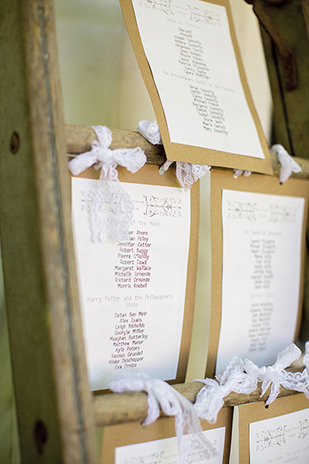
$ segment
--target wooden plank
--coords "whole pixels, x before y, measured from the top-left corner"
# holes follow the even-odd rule
[[[302,0],[302,8],[305,22],[307,34],[308,40],[309,38],[309,0]]]
[[[141,422],[146,418],[148,409],[147,398],[147,394],[143,392],[131,392],[119,394],[109,394],[95,395],[93,399],[95,411],[96,422],[98,426],[105,426],[123,423],[139,421]],[[269,394],[269,390],[261,397],[262,390],[259,384],[257,389],[249,395],[232,393],[225,397],[224,404],[225,407],[231,407],[242,404],[259,401],[265,401]],[[194,382],[172,386],[190,401],[194,403],[198,392],[204,385],[200,382]],[[281,388],[278,397],[296,394],[297,392],[288,390]]]
[[[118,130],[112,130],[113,141],[111,147],[112,149],[119,148],[131,148],[139,146],[143,149],[147,157],[147,162],[151,164],[161,165],[165,162],[166,158],[163,146],[161,145],[153,145],[137,132]],[[93,141],[98,139],[93,129],[89,126],[65,125],[66,150],[68,154],[77,154],[85,152],[89,150]],[[291,177],[302,179],[309,179],[309,161],[303,158],[294,157],[294,160],[299,164],[302,169],[301,173],[293,173]],[[272,164],[274,171],[274,175],[279,175],[280,165],[276,155],[271,155]]]
[[[262,36],[269,76],[272,93],[274,113],[273,117],[274,125],[274,142],[283,144],[290,153],[303,158],[309,159],[309,116],[308,112],[309,80],[309,0],[287,0],[277,5],[265,2],[261,0],[254,0],[254,9],[257,15],[266,15],[272,27],[282,36],[295,57],[298,85],[294,90],[288,90],[285,86],[285,74],[288,67],[284,65],[277,48],[262,28]],[[306,273],[304,294],[303,317],[300,335],[300,339],[304,342],[308,340],[309,332],[309,263],[306,259]],[[308,231],[307,233],[307,244],[308,242]]]
[[[285,83],[286,67],[281,59],[278,50],[263,30],[262,35],[274,106],[274,142],[282,144],[293,155],[298,157],[309,158],[309,133],[308,129],[309,123],[308,105],[309,87],[309,54],[308,29],[308,0],[286,0],[278,5],[262,0],[254,0],[254,8],[257,14],[261,12],[268,17],[273,27],[283,38],[293,52],[297,68],[298,86],[293,90],[286,90]]]
[[[114,129],[112,130],[112,136],[113,140],[110,149],[121,148],[132,148],[139,146],[145,153],[148,159],[147,163],[160,165],[163,164],[166,159],[165,153],[162,145],[153,145],[149,142],[141,135],[137,132]],[[90,150],[92,141],[97,140],[97,136],[91,126],[82,126],[65,124],[66,151],[70,154],[78,154]]]
[[[97,462],[94,420],[84,356],[77,284],[70,223],[69,180],[64,156],[65,150],[61,96],[59,86],[52,1],[48,0],[2,0],[0,10],[1,57],[2,55],[0,102],[1,119],[0,138],[1,238],[2,242],[5,285],[20,443],[22,463],[56,463],[85,464]]]

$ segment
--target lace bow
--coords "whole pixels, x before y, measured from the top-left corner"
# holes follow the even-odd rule
[[[166,415],[175,417],[175,428],[180,448],[180,453],[184,463],[186,460],[187,451],[182,440],[183,433],[195,433],[194,449],[198,447],[206,459],[215,455],[215,448],[201,433],[201,427],[200,422],[192,403],[171,386],[162,380],[158,379],[153,379],[144,373],[127,371],[122,373],[121,377],[109,383],[109,388],[113,391],[119,393],[131,391],[145,391],[148,395],[147,399],[148,403],[148,414],[142,425],[149,425],[157,420],[160,415],[160,407]]]
[[[113,150],[109,149],[112,141],[112,136],[111,132],[107,127],[99,126],[92,126],[98,138],[99,139],[92,142],[90,151],[79,155],[69,162],[69,169],[73,175],[78,175],[92,165],[97,169],[101,169],[99,184],[97,190],[94,195],[90,215],[90,219],[92,238],[93,242],[102,242],[110,240],[123,240],[127,239],[130,222],[132,221],[134,206],[128,194],[126,194],[118,179],[117,165],[121,165],[133,173],[137,172],[146,162],[146,157],[143,151],[138,147],[131,149],[117,149]]]
[[[301,372],[295,372],[283,371],[283,377],[281,385],[288,390],[292,390],[304,393],[307,398],[309,398],[309,381],[308,372],[309,364],[308,366],[309,358],[309,343],[306,341],[305,350],[305,354],[303,358],[303,362],[305,369]],[[299,357],[300,351],[296,346],[295,353],[295,361]]]
[[[162,141],[159,128],[157,121],[152,122],[147,120],[143,120],[138,123],[138,130],[141,135],[147,140],[154,145],[161,145]]]
[[[206,384],[198,393],[194,406],[199,417],[206,420],[210,423],[215,423],[219,412],[223,406],[225,397],[232,392],[247,394],[255,390],[257,386],[257,380],[244,372],[244,366],[243,361],[236,356],[234,356],[221,376],[217,376],[218,381],[212,379],[196,380]]]
[[[279,163],[281,164],[280,172],[279,177],[279,181],[281,184],[283,183],[291,176],[292,172],[293,172],[297,173],[301,171],[301,167],[295,161],[292,156],[291,157],[281,144],[275,144],[270,149],[271,153],[277,153]]]
[[[193,164],[189,163],[180,162],[176,162],[176,176],[180,184],[184,191],[188,191],[196,181],[203,177],[206,173],[210,171],[210,166]],[[155,145],[162,143],[159,127],[156,121],[152,122],[144,120],[139,122],[138,126],[138,130],[143,137],[147,139],[151,143]],[[168,170],[171,165],[174,161],[167,160],[160,168],[159,172],[162,174]]]
[[[285,368],[289,367],[294,361],[300,357],[301,351],[295,344],[291,344],[277,355],[277,361],[271,366],[266,367],[264,366],[260,368],[251,361],[247,359],[245,361],[245,370],[251,377],[262,383],[262,397],[270,385],[270,394],[266,402],[266,406],[270,404],[277,398],[280,390],[280,385],[287,389],[291,390],[295,389],[296,383],[294,381],[296,378],[295,374],[285,371]]]

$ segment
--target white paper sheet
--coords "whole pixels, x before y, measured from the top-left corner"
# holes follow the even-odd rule
[[[309,460],[309,409],[299,411],[261,421],[250,423],[249,427],[250,445],[250,463],[253,464],[286,464],[290,463],[297,464],[308,464]]]
[[[115,448],[115,464],[153,464],[157,463],[166,464],[179,464],[178,443],[176,437],[147,442]],[[222,464],[224,449],[225,427],[222,427],[202,432],[207,440],[211,442],[216,451],[216,456],[212,457],[208,457],[204,455],[200,448],[196,449],[195,443],[191,435],[185,435],[183,439],[188,450],[186,464],[194,464],[203,463],[212,464]]]
[[[124,183],[124,187],[134,203],[134,219],[130,229],[130,239],[126,242],[94,244],[90,239],[89,220],[90,202],[98,181],[90,179],[72,178],[72,204],[73,226],[75,242],[88,367],[92,389],[106,388],[112,374],[127,366],[140,369],[151,376],[167,380],[175,378],[177,369],[183,322],[190,230],[190,192],[185,193],[177,188]]]
[[[171,141],[177,143],[196,146],[264,159],[263,152],[252,116],[246,100],[240,78],[235,54],[231,38],[226,10],[224,7],[196,0],[132,0],[139,30],[144,48],[164,110]]]
[[[276,359],[277,353],[294,341],[299,302],[302,227],[305,202],[303,198],[226,190],[222,192],[223,247],[222,306],[222,314],[216,372],[221,374],[235,353],[243,359],[247,358],[260,365],[272,364]]]

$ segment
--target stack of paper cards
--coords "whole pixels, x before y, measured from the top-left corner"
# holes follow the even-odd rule
[[[278,399],[266,409],[263,402],[247,404],[234,408],[230,464],[258,464],[265,463],[272,464],[279,463],[286,464],[290,463],[297,464],[307,464],[309,460],[309,400],[302,394],[298,394]]]
[[[177,464],[181,462],[179,458],[179,444],[175,434],[175,422],[174,418],[162,418],[155,423],[147,427],[143,427],[138,423],[125,424],[107,427],[103,430],[102,453],[102,464],[135,464],[146,463]],[[202,423],[203,434],[204,443],[193,435],[189,434],[183,436],[184,446],[186,449],[186,464],[195,463],[224,464],[228,464],[230,444],[232,412],[231,408],[224,408],[220,413],[216,425],[211,425],[204,421]]]
[[[157,166],[146,165],[139,173],[133,175],[119,168],[119,172],[125,190],[130,196],[134,206],[134,212],[127,241],[120,242],[92,243],[90,229],[90,212],[92,199],[98,183],[98,172],[91,168],[83,177],[72,178],[72,202],[73,224],[88,368],[92,390],[106,389],[112,377],[126,367],[137,368],[152,377],[180,382],[184,381],[190,344],[194,303],[197,255],[199,196],[197,183],[190,192],[185,193],[179,188],[174,169],[169,170],[164,176],[159,175]]]
[[[167,158],[171,160],[242,169],[266,173],[272,172],[267,145],[250,93],[242,65],[233,27],[228,0],[201,1],[197,0],[120,0],[122,11],[136,56],[157,117]]]

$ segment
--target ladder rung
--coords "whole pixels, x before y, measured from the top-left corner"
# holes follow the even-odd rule
[[[137,132],[121,130],[112,130],[113,141],[111,147],[112,149],[119,148],[133,148],[138,146],[143,149],[147,157],[147,163],[159,165],[163,164],[166,159],[164,148],[160,145],[153,145]],[[96,138],[94,130],[89,126],[70,125],[66,124],[65,127],[65,132],[67,149],[67,153],[72,154],[78,154],[90,150],[91,144]],[[292,173],[292,177],[300,179],[309,179],[309,159],[294,157],[292,158],[299,164],[302,169],[301,173]],[[274,172],[274,175],[278,176],[281,168],[276,155],[271,154],[271,160]]]
[[[143,421],[147,415],[148,406],[147,401],[147,396],[145,392],[131,392],[127,393],[110,393],[94,394],[93,400],[95,419],[97,426],[107,426],[122,423]],[[260,384],[255,391],[249,394],[238,394],[233,392],[224,398],[224,407],[232,407],[242,404],[266,400],[269,394],[269,388],[263,396],[260,396],[262,392]],[[192,402],[194,402],[198,392],[204,385],[200,382],[187,383],[174,385],[175,389]],[[281,388],[278,397],[286,396],[298,393],[297,392],[288,390]]]
[[[113,140],[111,145],[111,149],[120,148],[133,148],[139,146],[145,153],[147,157],[147,163],[160,165],[163,164],[166,159],[164,149],[162,145],[153,145],[147,141],[144,137],[137,132],[121,130],[112,130],[112,134]],[[90,150],[92,141],[97,140],[96,134],[91,126],[87,126],[65,125],[65,132],[67,148],[67,152],[70,154],[78,154]]]

